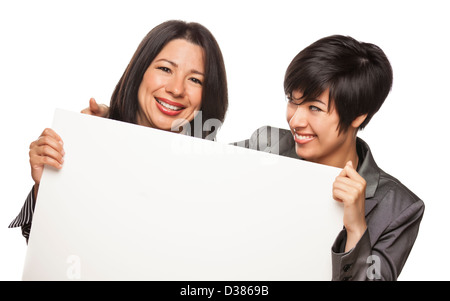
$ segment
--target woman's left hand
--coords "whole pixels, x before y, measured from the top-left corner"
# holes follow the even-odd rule
[[[90,98],[89,105],[89,107],[82,110],[81,109],[81,113],[94,116],[107,118],[109,113],[109,107],[104,104],[98,104],[95,100],[94,98]]]
[[[343,202],[344,206],[344,219],[343,217],[344,226],[347,232],[347,240],[345,248],[345,253],[355,246],[364,233],[367,227],[365,217],[365,198],[366,182],[364,178],[362,178],[354,168],[351,161],[349,161],[333,183],[333,198],[337,201]]]

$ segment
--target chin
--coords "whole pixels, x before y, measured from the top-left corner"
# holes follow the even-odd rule
[[[299,148],[297,145],[296,147],[296,152],[297,156],[304,160],[313,162],[317,161],[314,159],[316,159],[314,155],[309,151],[304,151],[306,150]]]

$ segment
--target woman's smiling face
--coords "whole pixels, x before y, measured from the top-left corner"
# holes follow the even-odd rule
[[[298,156],[309,161],[339,167],[343,164],[342,162],[346,160],[349,149],[351,149],[357,130],[351,127],[346,131],[339,133],[338,125],[340,120],[334,105],[330,109],[329,92],[327,88],[321,95],[314,99],[303,99],[303,93],[299,91],[294,91],[287,105],[287,119],[291,131],[295,141],[296,152]]]
[[[155,58],[147,69],[144,75],[138,91],[139,109],[137,115],[137,120],[138,124],[164,130],[169,130],[173,129],[177,131],[179,126],[193,120],[196,114],[201,108],[204,77],[204,50],[199,46],[182,39],[175,39],[168,43]]]

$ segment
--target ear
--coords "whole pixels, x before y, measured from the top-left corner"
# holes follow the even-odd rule
[[[353,120],[351,124],[355,129],[359,128],[360,125],[364,122],[367,117],[367,114],[362,114],[364,115],[361,115],[357,117]]]

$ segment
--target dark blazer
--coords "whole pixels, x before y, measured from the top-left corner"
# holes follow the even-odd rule
[[[367,230],[354,248],[348,252],[344,252],[346,240],[346,232],[345,228],[340,232],[331,248],[332,264],[332,280],[396,280],[400,273],[406,261],[418,234],[420,224],[424,211],[424,203],[396,179],[380,169],[376,164],[368,146],[363,140],[358,138],[357,147],[360,164],[357,169],[358,173],[365,179],[367,184],[366,189],[365,212]],[[235,145],[298,159],[295,150],[295,144],[290,131],[267,126],[261,128],[254,132],[250,139],[234,143]],[[22,227],[23,236],[28,240],[33,216],[35,201],[31,190],[20,213],[11,223],[9,227]]]
[[[400,273],[409,255],[418,234],[419,228],[424,212],[424,203],[398,180],[380,169],[375,162],[368,145],[361,139],[357,137],[357,149],[359,160],[358,172],[366,181],[365,217],[367,225],[367,229],[355,247],[349,251],[345,253],[346,233],[345,228],[340,232],[331,248],[332,264],[332,280],[396,280]],[[291,132],[288,130],[265,126],[254,132],[250,139],[234,143],[236,145],[298,159],[295,149],[295,144]]]

